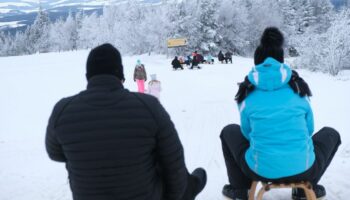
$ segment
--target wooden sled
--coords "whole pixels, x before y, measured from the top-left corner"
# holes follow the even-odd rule
[[[257,186],[259,182],[260,181],[253,181],[249,193],[249,200],[262,200],[264,193],[270,190],[270,189],[281,188],[300,188],[304,190],[307,200],[317,200],[314,191],[312,190],[312,186],[309,182],[289,183],[276,183],[268,182],[270,183],[262,182],[261,181],[262,186],[258,193],[257,197],[255,199],[255,194]]]

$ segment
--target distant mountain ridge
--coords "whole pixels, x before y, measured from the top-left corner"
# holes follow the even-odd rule
[[[336,8],[337,6],[337,8],[342,6],[346,6],[348,4],[349,0],[331,0],[331,1]]]
[[[41,0],[39,5],[39,0],[4,0],[0,2],[0,30],[4,30],[14,32],[19,29],[20,30],[24,30],[26,26],[32,24],[40,7],[48,12],[51,20],[55,20],[61,17],[65,18],[69,12],[76,12],[80,10],[83,10],[88,13],[95,12],[102,13],[102,9],[104,5],[124,3],[129,0]],[[162,0],[137,0],[141,3],[158,3]]]
[[[72,7],[78,7],[81,9],[90,9],[99,8],[107,4],[114,4],[128,1],[126,0],[41,0],[39,5],[39,0],[5,0],[0,2],[0,17],[3,16],[15,15],[19,13],[27,13],[34,12],[38,10],[40,6],[45,10],[54,11],[59,11],[63,8]],[[147,2],[151,0],[140,0],[140,2]]]

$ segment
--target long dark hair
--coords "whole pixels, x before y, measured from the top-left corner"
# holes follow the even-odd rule
[[[292,90],[296,93],[301,97],[303,97],[308,96],[308,97],[312,96],[312,93],[308,85],[304,80],[304,79],[300,77],[298,73],[294,70],[292,70],[292,75],[290,80],[288,83]],[[239,88],[237,93],[235,97],[235,99],[238,103],[242,103],[247,96],[252,92],[254,91],[255,87],[249,80],[247,76],[246,76],[243,82],[239,83]]]

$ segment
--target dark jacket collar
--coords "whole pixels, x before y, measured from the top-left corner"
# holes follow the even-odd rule
[[[118,89],[122,89],[124,88],[122,83],[118,78],[113,75],[106,75],[102,74],[104,75],[98,75],[94,76],[88,80],[87,90],[88,89],[99,88],[112,89],[110,90]]]

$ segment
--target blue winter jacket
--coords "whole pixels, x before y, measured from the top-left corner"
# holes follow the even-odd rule
[[[313,114],[307,97],[301,97],[292,90],[288,84],[291,77],[291,69],[286,65],[272,58],[267,58],[263,63],[254,67],[249,74],[248,78],[252,84],[256,86],[255,90],[239,105],[241,120],[241,128],[243,135],[250,141],[250,146],[245,155],[245,158],[250,169],[259,175],[269,179],[276,179],[295,175],[303,172],[310,168],[315,161],[315,157],[313,143],[311,137],[314,130]]]

